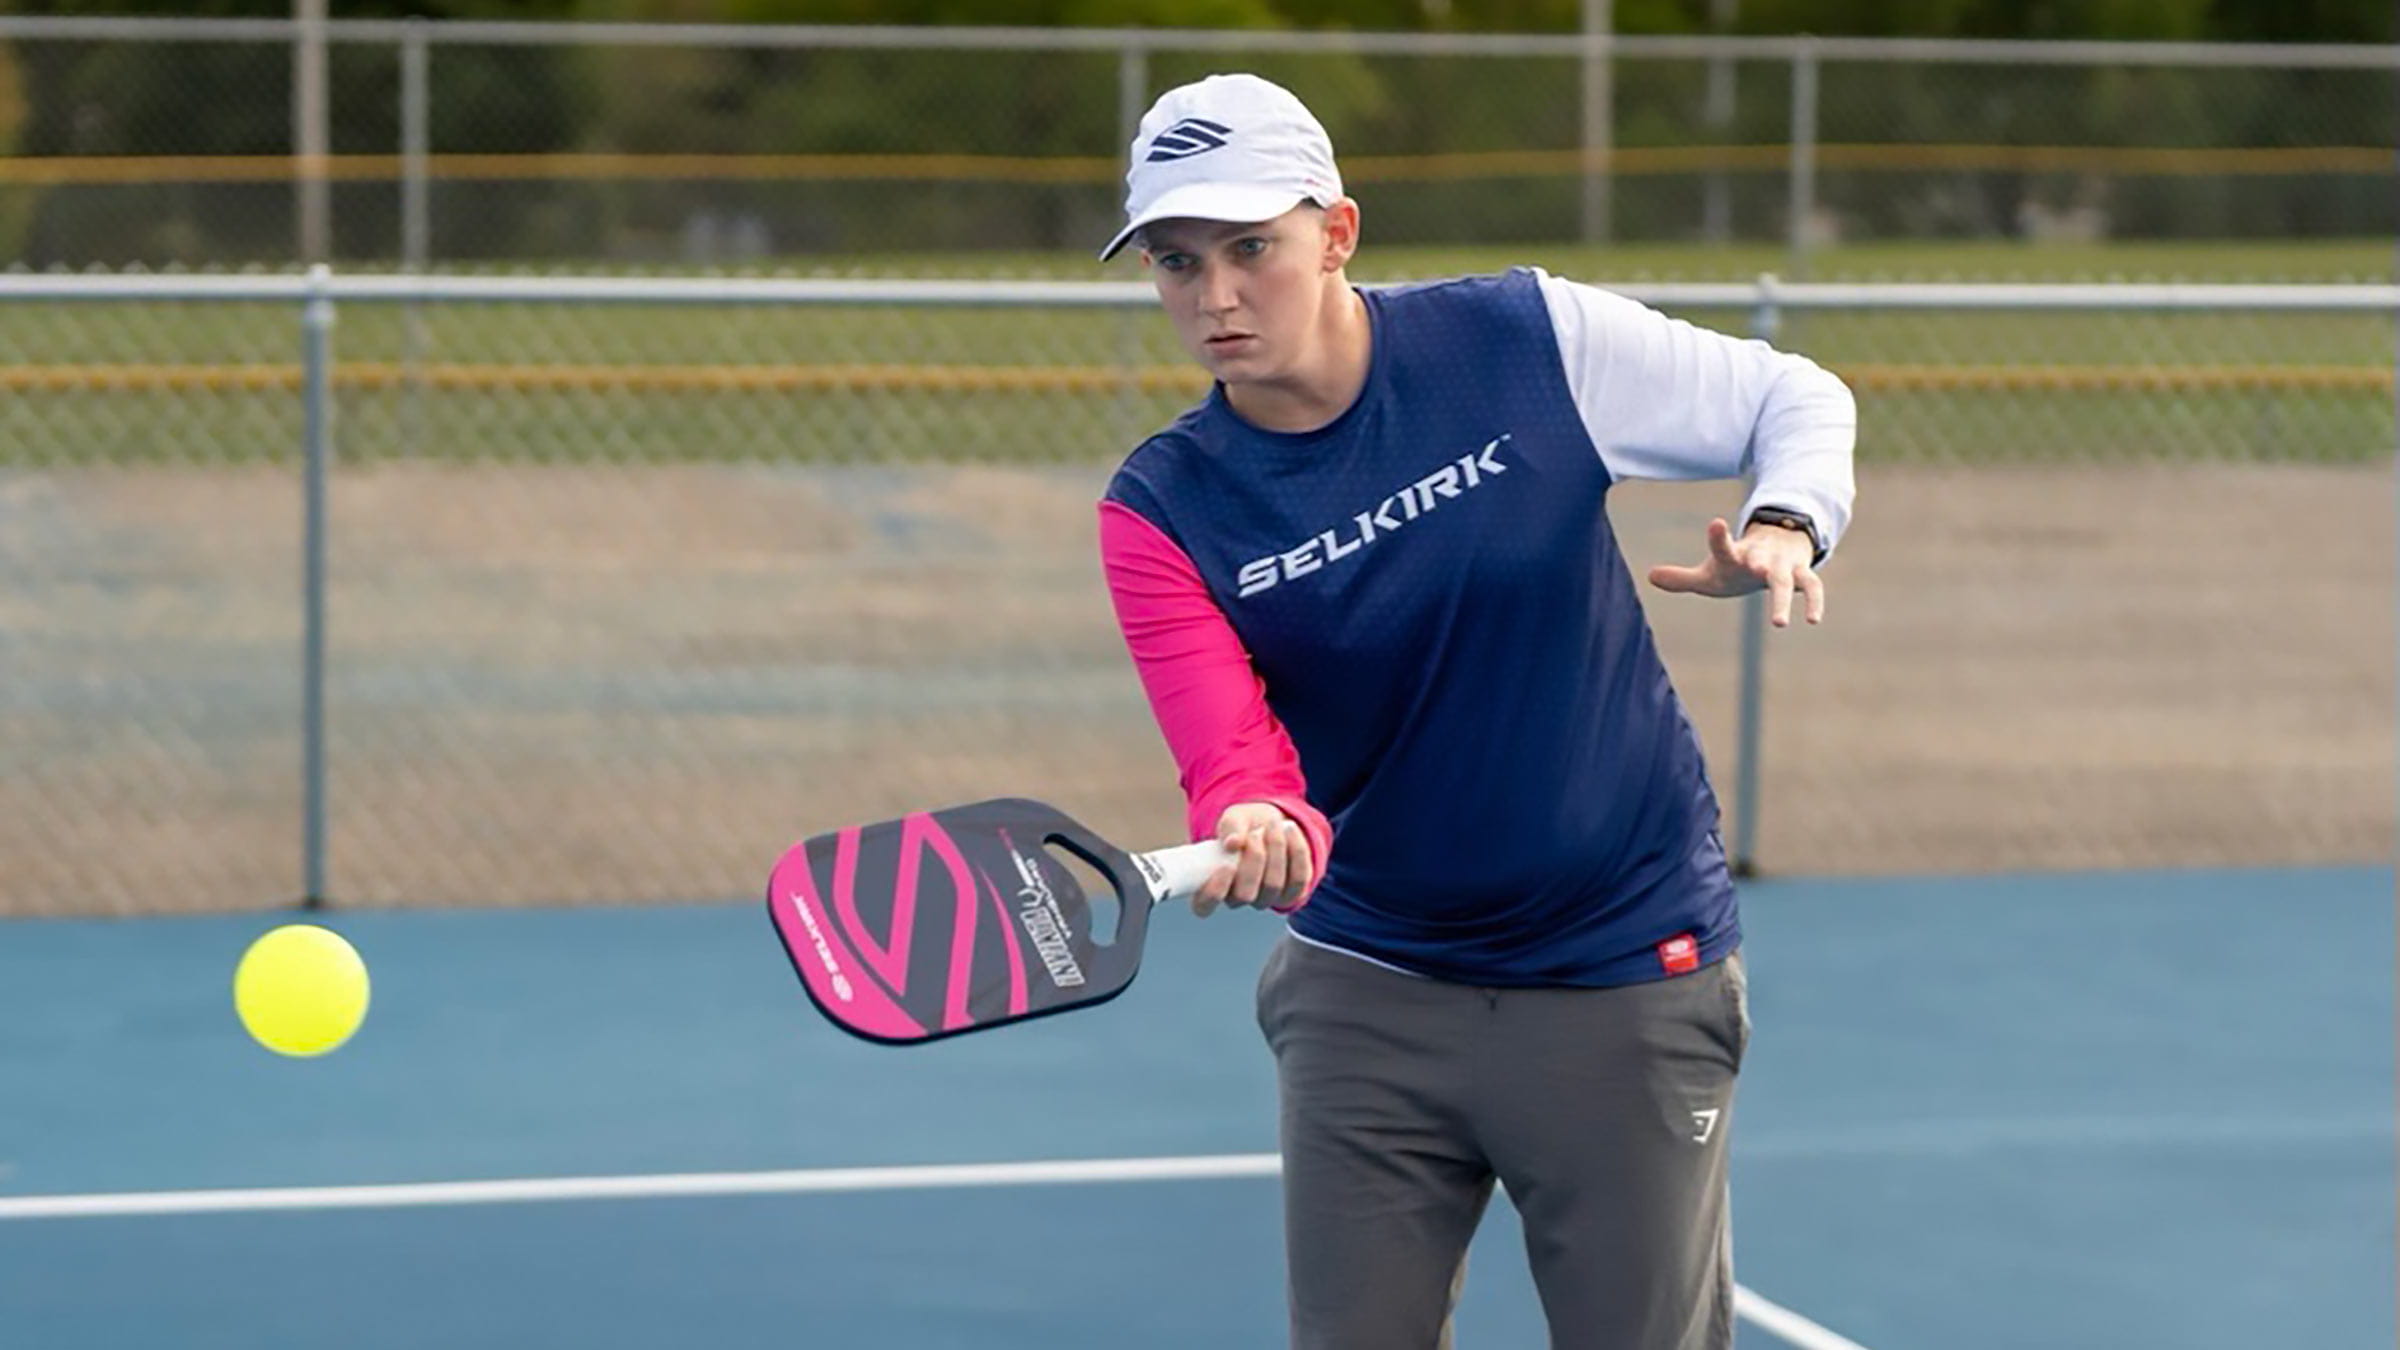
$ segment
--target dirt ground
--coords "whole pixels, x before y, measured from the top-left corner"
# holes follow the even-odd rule
[[[1172,771],[1110,624],[1091,549],[1098,470],[484,467],[345,471],[333,490],[328,742],[331,893],[345,905],[449,905],[710,900],[751,895],[792,838],[863,818],[990,795],[1038,794],[1135,846],[1171,839],[1182,817]],[[2081,469],[1865,468],[1856,529],[1831,568],[1827,625],[1768,634],[1756,857],[1770,873],[1854,874],[2389,860],[2395,843],[2395,496],[2388,469],[2160,466]],[[151,469],[0,476],[0,914],[114,914],[259,908],[295,897],[301,880],[299,485],[291,472]],[[1646,601],[1730,807],[1735,792],[1738,605],[1653,595]],[[1611,509],[1635,565],[1696,556],[1705,520],[1738,501],[1728,485],[1625,488]]]

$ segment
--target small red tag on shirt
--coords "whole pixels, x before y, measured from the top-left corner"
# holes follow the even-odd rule
[[[1675,975],[1690,973],[1698,968],[1700,951],[1698,942],[1690,933],[1677,935],[1658,944],[1656,949],[1663,967],[1668,974]]]

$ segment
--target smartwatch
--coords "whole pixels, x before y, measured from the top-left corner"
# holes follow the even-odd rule
[[[1823,540],[1811,518],[1803,513],[1779,506],[1761,505],[1751,512],[1745,525],[1763,523],[1795,530],[1806,534],[1812,545],[1811,567],[1825,560],[1826,552]]]

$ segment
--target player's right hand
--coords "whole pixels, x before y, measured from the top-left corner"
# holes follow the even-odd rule
[[[1297,907],[1313,879],[1313,862],[1305,832],[1280,809],[1265,802],[1248,802],[1228,807],[1217,822],[1217,841],[1236,857],[1218,868],[1192,900],[1194,913],[1205,918],[1221,905],[1265,907],[1286,911]]]

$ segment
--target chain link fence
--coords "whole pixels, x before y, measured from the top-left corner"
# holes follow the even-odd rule
[[[298,252],[359,265],[867,265],[899,255],[1008,253],[1076,263],[1114,227],[1124,146],[1150,97],[1217,69],[1252,68],[1298,89],[1327,122],[1380,243],[1435,247],[1572,241],[1782,243],[1795,276],[1824,248],[1883,241],[2387,238],[2400,226],[2392,185],[2400,70],[2389,48],[1939,42],[1812,39],[1418,35],[337,22],[325,28],[329,93],[321,108],[295,110],[294,52],[307,30],[281,21],[0,20],[0,261],[43,267],[285,262]],[[332,236],[319,248],[300,245],[303,179],[326,181]],[[302,125],[323,126],[324,164],[298,159]]]
[[[321,794],[305,780],[304,474],[299,278],[0,279],[0,909],[0,913],[83,914],[267,907],[321,886],[334,904],[419,905],[686,900],[747,896],[789,840],[841,823],[987,795],[1040,794],[1123,839],[1172,839],[1182,816],[1174,775],[1107,614],[1091,508],[1114,460],[1201,390],[1140,287],[683,283],[682,299],[592,304],[645,282],[472,280],[342,293],[330,390]],[[2377,860],[2394,848],[2393,331],[2388,288],[1927,289],[1795,287],[1627,287],[1727,332],[1761,324],[1846,376],[1861,395],[1860,525],[1832,568],[1829,624],[1767,637],[1760,743],[1740,742],[1742,606],[1646,597],[1747,852],[1768,872],[1852,873]],[[1738,505],[1739,485],[1632,485],[1610,512],[1636,566],[1693,555],[1708,517]],[[315,879],[303,843],[312,799],[326,828]],[[1752,753],[1761,795],[1745,821],[1735,780]]]

